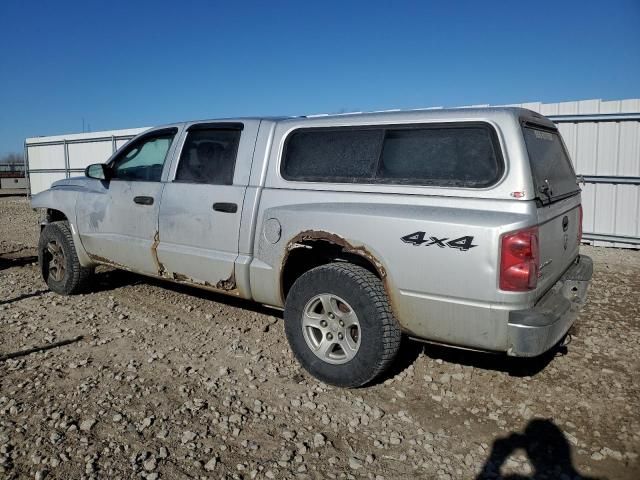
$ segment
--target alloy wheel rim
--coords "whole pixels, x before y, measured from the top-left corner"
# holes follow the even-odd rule
[[[52,239],[47,245],[45,250],[48,255],[48,272],[50,277],[59,282],[64,279],[66,267],[66,261],[63,248],[59,243]]]
[[[301,326],[305,341],[312,352],[320,359],[331,364],[343,364],[348,362],[356,356],[361,344],[361,330],[358,318],[352,307],[342,298],[333,294],[324,293],[315,296],[307,303],[303,311]]]

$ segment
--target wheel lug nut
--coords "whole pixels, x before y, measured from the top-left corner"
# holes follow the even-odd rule
[[[340,333],[338,335],[339,340],[343,340],[343,335],[344,334]]]
[[[328,340],[332,340],[333,339],[333,335],[331,333],[327,333],[327,338]]]
[[[327,326],[327,322],[324,320],[323,319],[320,323],[322,327],[326,327]]]
[[[341,319],[339,322],[340,326],[344,327],[344,323]]]

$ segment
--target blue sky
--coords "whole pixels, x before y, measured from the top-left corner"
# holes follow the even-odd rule
[[[639,0],[498,2],[308,1],[122,1],[68,1],[2,0],[0,7],[0,154],[21,150],[24,137],[82,131],[82,118],[93,131],[151,125],[190,119],[251,115],[296,115],[342,111],[532,101],[551,102],[592,98],[613,99],[640,97],[640,4]]]

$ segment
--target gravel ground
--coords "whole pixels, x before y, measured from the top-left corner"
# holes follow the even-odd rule
[[[47,290],[36,267],[37,218],[24,198],[0,198],[0,356],[35,348],[37,352],[0,359],[0,478],[338,478],[394,479],[399,478],[542,478],[640,478],[640,251],[583,248],[596,262],[589,302],[572,330],[571,343],[540,359],[526,361],[405,342],[393,372],[377,384],[364,389],[342,390],[316,382],[297,365],[287,347],[280,313],[245,302],[109,269],[99,269],[89,294],[70,297],[59,296]]]

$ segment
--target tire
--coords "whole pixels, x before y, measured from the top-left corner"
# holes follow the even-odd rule
[[[38,259],[41,272],[44,280],[52,291],[64,295],[69,295],[78,293],[86,286],[86,282],[93,272],[93,268],[82,266],[79,261],[68,222],[64,221],[58,221],[47,224],[41,232],[38,247]]]
[[[392,363],[399,349],[401,337],[401,330],[391,310],[382,281],[365,268],[350,263],[332,263],[312,269],[300,276],[291,287],[286,300],[284,315],[286,336],[294,355],[305,370],[324,383],[350,388],[366,385],[383,373]]]

